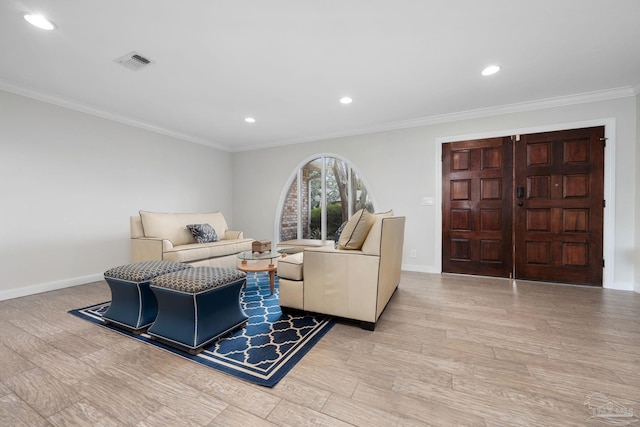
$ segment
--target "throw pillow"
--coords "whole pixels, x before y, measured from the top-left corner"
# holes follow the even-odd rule
[[[334,237],[334,247],[337,248],[338,246],[339,239],[343,230],[347,223],[347,221],[344,221],[336,231]]]
[[[375,217],[365,209],[362,209],[357,212],[349,219],[342,232],[339,239],[338,246],[339,249],[357,250],[361,248],[372,226],[375,221]]]
[[[204,243],[215,242],[219,240],[215,230],[212,226],[208,224],[191,224],[186,226],[190,231],[197,243]]]

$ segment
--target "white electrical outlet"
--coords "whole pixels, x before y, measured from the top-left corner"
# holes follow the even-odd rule
[[[411,258],[415,258],[416,256],[416,250],[414,249],[413,248],[410,252],[410,256]]]

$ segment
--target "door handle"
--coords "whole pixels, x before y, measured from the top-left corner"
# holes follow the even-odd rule
[[[517,187],[516,190],[516,197],[519,198],[519,199],[524,197],[525,190],[524,187]],[[521,200],[519,200],[517,204],[520,207],[524,205],[524,202]]]

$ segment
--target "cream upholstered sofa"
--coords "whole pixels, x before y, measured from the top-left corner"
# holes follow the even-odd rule
[[[393,211],[372,215],[373,222],[359,249],[343,249],[332,246],[305,248],[303,252],[287,256],[279,261],[278,268],[281,307],[326,314],[359,321],[363,328],[373,330],[380,316],[397,287],[400,279],[404,237],[405,217],[393,217]]]
[[[250,250],[253,239],[244,238],[242,231],[229,231],[226,220],[221,212],[203,213],[160,213],[144,211],[140,211],[138,216],[130,216],[132,259],[132,263],[151,260],[162,260],[186,263],[196,266],[207,266],[229,268],[235,268],[238,254],[243,251]],[[193,224],[208,224],[214,229],[217,236],[217,241],[204,243],[197,243],[194,236],[187,226]]]

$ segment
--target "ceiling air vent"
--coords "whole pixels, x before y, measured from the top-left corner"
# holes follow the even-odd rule
[[[135,71],[144,68],[156,62],[146,58],[138,53],[134,51],[114,60],[117,63],[131,70]]]

